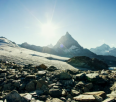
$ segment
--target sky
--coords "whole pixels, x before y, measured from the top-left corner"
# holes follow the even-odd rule
[[[30,44],[36,45],[39,46],[45,46],[51,44],[55,45],[60,38],[67,33],[68,31],[71,35],[82,47],[87,48],[94,48],[101,45],[105,43],[106,44],[110,45],[112,47],[116,47],[116,0],[0,0],[0,36],[3,36],[10,40],[19,44],[26,42]]]

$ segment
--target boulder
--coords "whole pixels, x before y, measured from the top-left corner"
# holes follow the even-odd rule
[[[57,68],[53,66],[49,66],[51,67],[47,68],[48,71],[53,71],[57,70]]]
[[[72,86],[74,84],[74,80],[72,79],[68,80],[63,80],[61,81],[64,87],[65,86]]]
[[[85,85],[89,90],[93,88],[93,84],[91,83],[89,83]]]
[[[30,101],[31,101],[32,97],[32,95],[28,93],[26,94],[25,94],[22,96],[25,100]]]
[[[62,89],[62,96],[66,96],[68,93],[66,89]]]
[[[26,85],[25,89],[29,92],[33,91],[37,88],[35,88],[35,83],[32,81],[31,81]]]
[[[63,80],[67,80],[72,78],[71,75],[66,72],[62,72],[58,75],[59,79]]]
[[[110,90],[115,91],[116,91],[116,82],[115,82],[110,89]]]
[[[15,87],[14,86],[13,87],[11,83],[8,83],[3,85],[3,90],[11,90]]]
[[[48,88],[48,84],[49,83],[45,82],[45,80],[38,80],[36,86],[37,91],[38,89],[47,90]]]
[[[15,87],[19,87],[20,85],[20,80],[13,80],[13,84]]]
[[[85,74],[83,73],[79,73],[81,74],[76,74],[76,79],[79,80],[84,80],[85,78]]]
[[[60,97],[62,95],[62,91],[59,89],[51,89],[50,88],[49,93],[52,97]]]
[[[35,67],[38,69],[41,69],[46,70],[47,68],[48,67],[43,64],[40,65]]]
[[[97,73],[89,73],[91,74],[86,74],[87,80],[92,82],[96,82],[99,78],[99,74]]]
[[[10,93],[8,94],[3,98],[7,100],[7,102],[22,102],[22,98],[19,93],[15,90],[14,90]]]

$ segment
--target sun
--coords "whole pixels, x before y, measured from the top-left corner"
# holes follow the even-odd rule
[[[42,33],[41,31],[42,35],[44,35],[48,37],[54,36],[56,28],[55,25],[49,22],[45,24],[43,24],[41,25],[41,29]]]

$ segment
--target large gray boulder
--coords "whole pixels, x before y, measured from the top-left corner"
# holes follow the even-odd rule
[[[22,102],[22,98],[19,93],[15,90],[5,96],[4,99],[8,100],[6,101],[9,102]]]

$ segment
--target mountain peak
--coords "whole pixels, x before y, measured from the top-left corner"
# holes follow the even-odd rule
[[[101,47],[110,48],[110,46],[104,43],[104,44],[101,45]]]
[[[75,47],[73,46],[80,48],[81,49],[82,48],[74,38],[67,32],[66,33],[66,34],[59,39],[57,43],[54,47],[55,48],[60,48],[62,44],[64,46],[66,47],[64,48],[71,48],[72,46]]]
[[[71,37],[72,36],[68,33],[70,32],[66,32],[65,36],[67,36]]]

